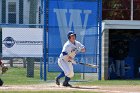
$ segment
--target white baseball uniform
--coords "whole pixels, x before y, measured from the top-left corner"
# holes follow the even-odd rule
[[[58,64],[63,71],[64,71],[65,75],[66,76],[70,78],[72,78],[74,75],[73,66],[72,62],[71,62],[64,60],[65,56],[69,56],[74,59],[77,53],[78,52],[82,51],[80,50],[84,48],[84,44],[83,46],[79,41],[76,41],[76,39],[74,44],[72,43],[68,40],[64,45],[62,51],[62,52],[59,57],[58,62]],[[73,50],[75,54],[71,55],[68,55],[73,52]]]

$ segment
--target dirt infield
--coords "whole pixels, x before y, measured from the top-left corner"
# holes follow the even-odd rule
[[[107,93],[140,93],[140,86],[132,86],[126,85],[128,86],[124,85],[126,86],[83,86],[85,85],[76,86],[72,88],[65,87],[61,86],[57,86],[53,83],[49,84],[45,84],[31,85],[5,85],[1,87],[0,86],[0,91],[83,91],[92,92]]]

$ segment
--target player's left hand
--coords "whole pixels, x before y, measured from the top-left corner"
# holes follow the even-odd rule
[[[87,49],[83,48],[82,47],[81,52],[86,52],[86,50]]]

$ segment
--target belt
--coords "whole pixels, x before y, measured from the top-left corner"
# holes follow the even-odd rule
[[[64,59],[59,57],[58,59],[65,61],[65,60]],[[68,61],[65,62],[72,62],[70,60]]]

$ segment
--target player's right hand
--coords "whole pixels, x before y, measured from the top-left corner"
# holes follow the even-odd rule
[[[68,55],[68,59],[69,61],[73,60],[73,58],[69,56]]]

